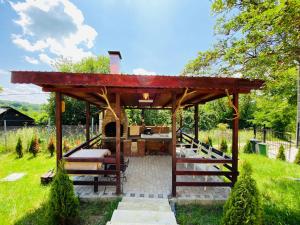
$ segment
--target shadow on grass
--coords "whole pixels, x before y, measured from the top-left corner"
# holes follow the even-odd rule
[[[222,217],[223,209],[223,205],[204,205],[194,204],[191,204],[187,205],[177,205],[176,208],[176,217],[178,224],[185,225],[219,225]]]
[[[77,221],[77,218],[73,224],[80,225],[104,225],[111,219],[113,212],[117,207],[118,203],[121,199],[117,199],[112,201],[100,201],[84,202],[80,202],[79,217]],[[47,203],[44,203],[37,209],[33,211],[29,212],[23,217],[17,221],[14,225],[53,225],[57,224],[48,216],[47,209]]]
[[[274,196],[270,196],[266,194],[262,194],[263,197],[262,200],[264,212],[264,224],[276,224],[280,225],[284,224],[289,225],[300,224],[300,197],[299,199],[300,182],[287,179],[288,178],[281,178],[277,179],[272,179],[272,184],[267,188],[276,190],[276,194],[281,196],[277,198],[280,203],[274,200]]]
[[[47,215],[47,204],[45,203],[38,208],[33,211],[28,212],[25,216],[19,219],[15,224],[16,225],[52,225],[52,224]]]

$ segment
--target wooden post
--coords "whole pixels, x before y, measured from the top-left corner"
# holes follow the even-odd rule
[[[120,113],[120,94],[118,93],[116,93],[116,114],[119,119],[117,120],[116,121],[116,168],[117,172],[116,181],[116,193],[117,195],[121,194],[120,171],[120,147],[121,149],[120,142]]]
[[[198,104],[197,104],[193,107],[195,107],[194,110],[194,124],[195,122],[194,128],[195,128],[194,132],[195,138],[193,139],[197,140],[199,139],[198,134],[199,136],[199,123],[198,108]]]
[[[176,111],[175,113],[176,107],[176,96],[173,92],[172,97],[172,196],[175,197],[176,197]]]
[[[183,109],[184,110],[183,108],[181,112],[180,110],[180,141],[182,144],[183,140],[182,130],[183,124],[183,111],[184,113]]]
[[[86,141],[90,140],[90,105],[87,101],[86,104]]]
[[[232,167],[234,174],[232,177],[232,178],[233,186],[237,180],[238,168],[238,136],[239,122],[239,118],[234,115],[235,117],[233,121],[232,134]],[[233,95],[233,103],[237,110],[238,110],[238,108],[239,100],[238,102],[239,96],[237,92],[234,92]]]
[[[60,92],[56,92],[55,95],[55,116],[56,134],[56,152],[57,168],[62,158],[62,96]]]

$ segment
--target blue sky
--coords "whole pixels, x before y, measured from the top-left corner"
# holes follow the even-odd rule
[[[16,100],[37,103],[46,103],[47,94],[42,94],[40,89],[32,85],[20,85],[10,84],[10,70],[33,70],[50,71],[55,69],[50,65],[61,57],[69,58],[75,61],[87,56],[100,55],[107,55],[108,50],[120,50],[123,58],[121,65],[122,73],[169,74],[175,75],[180,73],[188,61],[196,57],[198,51],[210,48],[214,42],[213,29],[215,20],[210,11],[210,1],[188,0],[91,0],[87,1],[77,0],[48,0],[40,1],[28,0],[12,1],[0,0],[0,85],[5,89],[0,95],[0,99]]]

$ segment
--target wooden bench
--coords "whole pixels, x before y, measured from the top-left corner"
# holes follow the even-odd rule
[[[50,181],[51,183],[55,175],[55,173],[53,169],[49,171],[41,176],[41,184],[46,185],[50,183]]]

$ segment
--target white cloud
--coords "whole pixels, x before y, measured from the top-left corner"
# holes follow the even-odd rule
[[[50,57],[45,54],[41,53],[43,54],[39,54],[39,58],[41,62],[44,62],[45,64],[52,65],[54,61],[54,60],[50,58]]]
[[[26,56],[25,57],[25,61],[26,61],[32,64],[36,64],[35,65],[39,63],[40,62],[36,59],[32,57]]]
[[[22,33],[12,35],[12,39],[13,43],[27,51],[33,52],[42,53],[50,58],[55,58],[63,56],[71,59],[77,61],[85,57],[93,55],[90,50],[94,45],[94,41],[98,33],[91,26],[84,24],[84,17],[81,11],[72,3],[68,0],[45,0],[43,1],[27,0],[24,2],[10,3],[13,9],[15,10],[19,17],[15,22],[17,24],[22,28]]]
[[[157,73],[152,71],[148,71],[142,68],[135,68],[137,69],[133,69],[133,74],[140,75],[156,75]]]
[[[49,96],[49,93],[43,92],[42,91],[41,87],[29,84],[12,84],[10,81],[10,72],[2,69],[0,69],[0,83],[3,88],[3,90],[0,94],[0,99],[3,100],[17,101],[22,102],[26,102],[38,104],[46,103]]]

